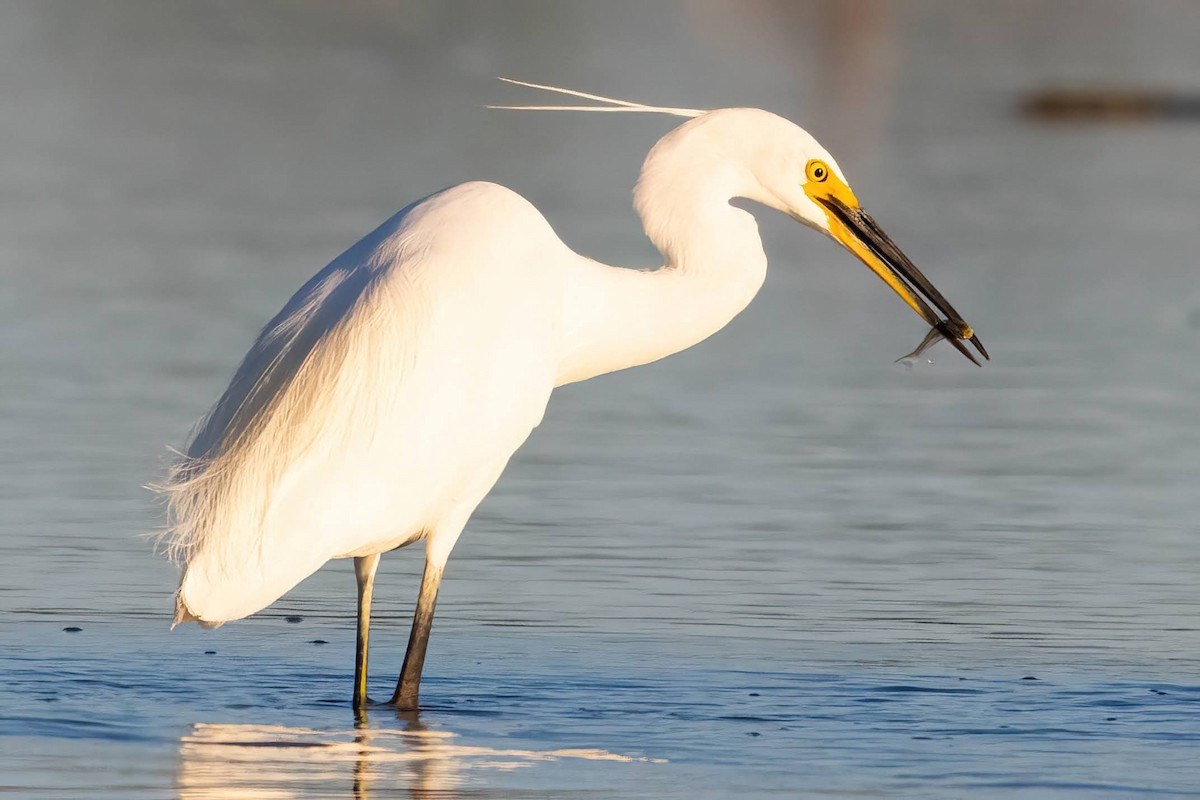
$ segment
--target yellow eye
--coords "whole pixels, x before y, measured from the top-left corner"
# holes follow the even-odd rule
[[[807,178],[811,181],[818,182],[823,182],[829,177],[829,167],[823,160],[815,159],[808,162],[806,169]]]

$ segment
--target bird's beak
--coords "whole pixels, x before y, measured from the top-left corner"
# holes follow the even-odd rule
[[[826,181],[805,183],[805,191],[827,214],[830,234],[871,269],[921,317],[948,340],[966,357],[978,366],[978,361],[964,345],[962,340],[969,340],[986,360],[991,358],[972,329],[890,238],[860,206],[852,191],[837,175],[830,172]],[[944,315],[945,319],[939,317],[930,304]]]

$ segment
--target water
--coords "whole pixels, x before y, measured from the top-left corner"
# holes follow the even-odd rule
[[[26,2],[6,5],[0,20],[0,509],[0,788],[25,797],[728,797],[732,796],[1107,797],[1200,795],[1200,556],[1195,491],[1200,470],[1200,284],[1196,279],[1200,131],[1182,125],[1038,128],[1012,114],[1019,91],[1059,82],[1196,86],[1196,11],[1185,3],[1090,4],[1088,12],[1018,3],[692,4],[199,4]],[[832,148],[866,206],[980,333],[995,361],[977,370],[942,343],[917,370],[892,364],[924,327],[860,265],[787,220],[764,215],[770,289],[714,340],[660,364],[566,388],[467,530],[446,573],[418,721],[373,708],[360,728],[350,714],[354,580],[348,563],[332,564],[261,615],[214,632],[168,630],[174,574],[138,536],[159,523],[145,484],[224,383],[255,330],[311,272],[409,200],[464,178],[496,179],[531,197],[575,248],[619,264],[653,261],[627,202],[639,160],[668,119],[501,114],[478,106],[528,97],[488,80],[499,73],[673,105],[761,104],[798,120]],[[385,697],[400,663],[420,566],[417,551],[385,557],[377,592],[371,694]]]

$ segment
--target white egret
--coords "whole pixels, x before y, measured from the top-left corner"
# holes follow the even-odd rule
[[[521,84],[606,103],[602,106],[527,108],[666,113],[690,118],[659,141],[645,158],[633,201],[650,239],[664,255],[664,267],[643,271],[607,266],[571,251],[532,204],[511,190],[488,182],[467,183],[436,193],[400,211],[310,279],[266,326],[163,485],[170,517],[164,541],[183,569],[174,619],[214,626],[261,611],[331,558],[354,558],[358,587],[358,631],[354,706],[365,704],[369,623],[373,581],[382,553],[423,540],[426,560],[407,650],[392,704],[417,709],[420,678],[443,568],[464,526],[517,449],[540,422],[554,387],[660,359],[696,344],[722,328],[751,301],[764,281],[767,265],[755,218],[729,200],[744,198],[778,210],[836,239],[886,282],[914,311],[972,359],[960,339],[968,339],[988,356],[966,323],[860,207],[835,160],[805,130],[769,112],[744,107],[706,111],[652,107],[535,84]]]

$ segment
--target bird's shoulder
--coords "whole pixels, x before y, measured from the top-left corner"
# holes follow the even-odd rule
[[[409,234],[443,235],[458,243],[476,241],[515,230],[520,236],[538,232],[550,232],[550,226],[540,211],[528,200],[516,191],[499,184],[483,181],[473,181],[456,185],[426,197],[410,208],[399,230]]]
[[[552,263],[564,256],[565,246],[536,207],[515,191],[495,183],[476,181],[456,185],[423,198],[398,212],[335,259],[329,268],[367,271],[377,280],[399,279],[409,281],[418,276],[423,280],[456,280],[467,274],[504,272],[507,268],[524,273],[540,264]]]

